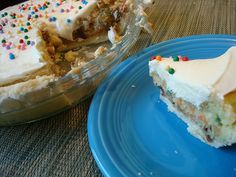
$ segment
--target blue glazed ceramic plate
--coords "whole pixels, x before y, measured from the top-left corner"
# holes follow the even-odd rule
[[[166,57],[170,56],[179,55],[187,56],[190,58],[208,58],[215,57],[223,53],[231,46],[236,44],[236,37],[225,35],[202,35],[187,37],[168,41],[150,47],[142,51],[131,57],[113,70],[96,92],[89,111],[88,132],[90,146],[95,159],[100,169],[105,176],[109,177],[124,176],[131,177],[135,176],[142,177],[146,176],[167,177],[236,177],[236,146],[218,149],[213,148],[201,142],[189,134],[186,129],[186,125],[172,113],[168,112],[167,107],[164,103],[159,100],[159,89],[153,85],[152,80],[149,76],[148,71],[148,61],[150,57],[158,54]]]

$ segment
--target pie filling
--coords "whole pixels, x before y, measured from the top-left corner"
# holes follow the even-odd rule
[[[82,66],[90,60],[96,58],[96,53],[102,54],[106,49],[102,42],[108,41],[108,31],[112,30],[117,36],[122,35],[128,15],[131,10],[132,1],[122,0],[83,0],[79,1],[73,0],[67,0],[61,1],[53,0],[49,1],[41,0],[36,2],[30,1],[8,8],[2,11],[2,24],[0,24],[0,32],[4,34],[1,38],[2,42],[0,57],[5,59],[4,64],[0,69],[0,88],[12,85],[34,79],[40,76],[48,75],[53,75],[56,79],[67,74],[73,68]],[[94,50],[90,51],[89,46],[101,43],[101,46],[98,45],[99,53]],[[9,67],[13,72],[8,74],[3,67]],[[19,66],[13,66],[13,62],[19,63]],[[1,56],[2,51],[8,53]],[[15,43],[19,43],[19,45],[11,45]],[[26,59],[24,64],[22,58]],[[30,58],[35,58],[33,62]],[[7,27],[11,29],[8,32]],[[37,54],[37,57],[32,56]],[[9,51],[6,50],[10,47]],[[32,63],[29,63],[30,59]]]

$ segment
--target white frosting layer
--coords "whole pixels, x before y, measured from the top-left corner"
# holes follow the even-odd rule
[[[45,66],[45,62],[41,61],[41,56],[35,46],[25,49],[23,52],[17,49],[18,48],[11,49],[11,53],[13,53],[16,58],[17,59],[11,60],[9,58],[9,53],[5,51],[3,52],[5,53],[0,53],[0,83],[3,84],[14,81],[23,77],[28,74],[37,70]],[[0,48],[1,51],[5,49]]]
[[[56,33],[60,36],[64,38],[69,40],[73,40],[73,36],[72,35],[73,33],[78,27],[80,25],[77,20],[80,18],[84,18],[87,17],[96,6],[97,1],[95,0],[87,0],[89,1],[83,0],[78,0],[80,1],[74,0],[67,0],[63,3],[57,8],[55,8],[55,3],[59,0],[55,0],[50,3],[53,3],[54,5],[50,5],[48,9],[49,12],[52,12],[51,18],[56,16],[56,21],[51,23],[49,19],[51,15],[47,15],[50,16],[47,18],[45,17],[37,21],[40,23],[46,23],[49,29],[53,30]],[[83,7],[80,10],[79,7]]]
[[[222,100],[226,94],[236,90],[236,83],[235,79],[236,71],[236,47],[232,47],[224,54],[216,58],[210,59],[203,59],[187,61],[182,61],[176,62],[171,58],[165,58],[161,61],[153,60],[149,62],[150,74],[152,76],[158,74],[161,79],[165,80],[167,85],[167,89],[175,93],[177,97],[181,98],[192,103],[196,106],[199,107],[201,103],[205,102],[209,97],[212,93],[216,93]],[[168,69],[169,67],[175,70],[175,74],[169,74]]]
[[[4,87],[0,87],[0,95],[1,95],[0,99],[0,103],[4,100],[8,98],[17,99],[18,99],[23,95],[26,93],[39,90],[48,86],[49,83],[54,81],[58,79],[53,75],[48,75],[50,76],[45,76],[37,77],[34,79],[29,80],[25,82],[23,82],[8,86]]]
[[[45,23],[47,27],[52,30],[60,36],[67,39],[72,40],[72,33],[79,26],[77,22],[78,18],[87,16],[96,5],[96,0],[67,0],[63,1],[57,0],[38,0],[36,1],[28,1],[8,8],[0,11],[0,79],[0,85],[12,82],[25,76],[35,72],[43,67],[47,64],[43,59],[41,53],[37,50],[37,44],[42,40],[38,35],[39,26]]]

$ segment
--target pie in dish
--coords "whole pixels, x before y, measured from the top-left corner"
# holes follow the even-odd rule
[[[208,144],[217,148],[220,147],[230,145],[236,142],[236,82],[235,78],[236,74],[236,47],[231,47],[226,53],[216,58],[210,59],[204,59],[190,60],[186,57],[177,56],[175,57],[163,58],[160,56],[153,57],[149,63],[149,68],[150,76],[153,78],[154,84],[160,87],[162,100],[167,103],[169,110],[175,112],[188,126],[188,130],[191,134]]]
[[[96,44],[105,41],[110,40],[113,45],[119,42],[127,24],[126,20],[129,16],[130,12],[134,10],[135,1],[131,0],[36,0],[31,0],[5,9],[0,12],[0,76],[0,103],[7,99],[18,99],[23,94],[46,87],[50,83],[56,81],[61,77],[74,72],[88,61],[88,58],[93,59],[102,54],[106,51],[106,47],[102,46],[98,46],[96,51],[89,52],[89,45]],[[78,52],[73,51],[80,47],[83,56],[79,56]]]

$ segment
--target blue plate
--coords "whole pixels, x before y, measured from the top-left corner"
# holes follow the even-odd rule
[[[222,35],[202,35],[176,39],[161,43],[147,48],[133,56],[115,68],[98,89],[92,102],[89,113],[88,128],[89,143],[95,159],[100,169],[105,176],[109,177],[124,176],[131,177],[135,176],[142,177],[146,176],[169,177],[231,177],[236,176],[236,145],[225,148],[216,149],[203,143],[189,134],[186,129],[186,125],[172,113],[168,112],[167,107],[164,103],[159,100],[159,89],[155,87],[148,73],[148,61],[150,57],[156,55],[169,56],[182,55],[191,58],[208,58],[215,57],[223,53],[231,46],[236,45],[236,36]]]

